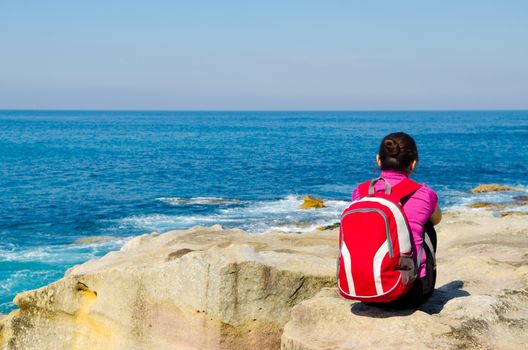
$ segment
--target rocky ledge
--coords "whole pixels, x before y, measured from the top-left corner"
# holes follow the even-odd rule
[[[306,234],[251,234],[238,230],[225,230],[218,226],[140,236],[128,242],[121,250],[70,269],[62,279],[43,288],[20,294],[14,299],[19,308],[0,320],[0,349],[288,349],[303,350],[367,348],[422,348],[441,349],[478,348],[522,349],[528,341],[528,222],[521,216],[494,217],[485,212],[447,214],[439,228],[438,283],[432,298],[418,310],[392,311],[341,299],[335,288],[335,260],[337,253],[337,229]]]
[[[291,308],[301,301],[313,297],[321,288],[333,286],[335,282],[335,232],[300,235],[296,234],[249,234],[240,230],[223,230],[219,225],[208,228],[198,227],[191,230],[149,234],[132,239],[121,250],[70,269],[62,279],[43,288],[17,295],[14,303],[20,307],[0,321],[0,349],[240,349],[279,349],[282,329],[290,317]]]

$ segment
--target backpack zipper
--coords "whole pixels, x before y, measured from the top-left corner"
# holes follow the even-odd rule
[[[359,212],[363,213],[370,212],[375,212],[381,215],[384,220],[386,232],[386,238],[388,243],[389,257],[389,258],[393,258],[394,255],[393,250],[392,242],[390,234],[388,219],[386,215],[382,210],[373,208],[365,208],[363,209],[356,209],[349,211],[343,215],[342,214],[341,220],[342,220],[347,216],[350,214]],[[343,236],[343,241],[344,239],[344,234]]]

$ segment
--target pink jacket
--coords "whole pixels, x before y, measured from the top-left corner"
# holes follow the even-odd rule
[[[421,249],[423,242],[422,235],[424,230],[424,226],[435,209],[438,202],[438,198],[435,192],[430,188],[423,184],[421,188],[412,195],[403,206],[404,210],[409,222],[413,237],[414,244],[412,246],[414,256],[417,256],[417,252]],[[395,171],[382,171],[380,176],[387,180],[392,188],[394,186],[408,176],[404,173]],[[423,254],[418,272],[421,278],[425,277],[426,273],[425,264],[426,259],[425,254]],[[352,193],[352,200],[356,200],[360,198],[357,186]],[[376,191],[384,190],[384,184],[380,180],[375,186]]]

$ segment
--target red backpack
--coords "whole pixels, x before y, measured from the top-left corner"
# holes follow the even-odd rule
[[[358,188],[360,199],[353,201],[349,207],[342,213],[339,244],[340,252],[337,275],[339,292],[344,297],[350,299],[373,302],[388,302],[396,299],[404,294],[411,288],[416,277],[417,264],[411,250],[412,234],[405,214],[402,207],[401,200],[409,196],[419,189],[421,185],[407,178],[392,188],[383,177],[360,184]],[[374,186],[377,181],[385,182],[385,192],[376,192]]]

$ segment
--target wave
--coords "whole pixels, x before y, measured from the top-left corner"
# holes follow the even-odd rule
[[[190,199],[172,198],[174,204],[231,204],[227,205],[214,205],[204,214],[193,214],[193,208],[186,208],[181,215],[157,214],[132,216],[113,221],[110,230],[118,230],[121,234],[156,231],[161,232],[177,229],[185,229],[199,225],[210,226],[217,223],[227,228],[237,227],[255,233],[272,231],[295,232],[304,232],[313,230],[318,226],[329,225],[339,220],[339,215],[349,202],[325,200],[326,208],[314,210],[302,210],[298,208],[303,200],[301,196],[288,196],[277,200],[244,202],[212,197],[199,197]],[[61,277],[66,268],[103,255],[109,251],[118,249],[130,238],[99,236],[95,237],[78,237],[77,241],[67,244],[30,247],[20,247],[8,242],[0,243],[0,263],[4,268],[0,273],[0,312],[7,312],[14,308],[11,300],[13,295],[21,291],[38,287]],[[33,281],[39,281],[38,286]]]
[[[14,269],[6,273],[2,273],[0,287],[0,312],[7,313],[16,308],[12,301],[14,295],[20,292],[31,289],[37,288],[60,278],[62,274],[62,271],[54,270],[37,270],[33,269]]]
[[[519,189],[514,191],[471,193],[462,191],[450,190],[441,190],[437,193],[441,199],[445,199],[443,209],[446,210],[476,210],[474,209],[468,208],[469,205],[480,202],[500,204],[505,204],[508,206],[508,210],[517,211],[526,211],[528,208],[519,201],[515,201],[514,197],[519,196],[523,196],[528,194],[528,187],[523,185],[511,185]]]
[[[217,205],[238,204],[242,201],[235,199],[230,199],[218,197],[193,197],[189,198],[169,197],[161,197],[155,199],[171,205]]]
[[[51,264],[60,264],[64,263],[71,264],[82,262],[101,255],[111,250],[120,248],[127,239],[115,237],[115,239],[89,243],[79,244],[76,243],[33,247],[20,248],[13,245],[5,245],[0,248],[0,262],[43,262]]]
[[[206,215],[183,214],[179,215],[156,214],[132,216],[121,219],[118,223],[119,228],[123,230],[142,230],[146,232],[156,231],[161,232],[176,229],[185,229],[194,226],[219,224],[228,228],[237,227],[255,233],[260,233],[272,231],[297,232],[308,232],[319,226],[329,225],[339,221],[340,214],[349,202],[337,200],[325,200],[326,208],[314,210],[303,210],[299,208],[303,201],[303,197],[291,195],[277,200],[246,202],[240,202],[230,207],[217,208]]]
[[[58,245],[51,245],[35,247],[18,247],[13,244],[0,244],[0,264],[2,268],[0,272],[0,312],[6,313],[15,308],[12,300],[14,295],[25,290],[37,288],[60,278],[64,273],[65,269],[72,266],[103,255],[109,251],[119,249],[127,239],[117,238],[116,239],[80,245],[75,243]]]
[[[173,205],[192,204],[216,205],[206,212],[195,212],[189,210],[179,214],[169,214],[161,213],[132,216],[118,220],[117,225],[118,229],[126,231],[161,232],[177,229],[185,229],[195,226],[210,226],[214,224],[219,224],[227,228],[240,228],[253,233],[262,233],[271,231],[294,232],[309,232],[320,226],[330,225],[339,221],[341,212],[345,209],[349,202],[345,200],[325,200],[325,208],[314,210],[299,210],[304,197],[297,195],[290,195],[276,200],[244,201],[213,197],[177,198],[158,198]],[[517,185],[519,191],[481,193],[473,194],[464,191],[454,190],[446,187],[437,189],[443,210],[474,210],[467,206],[477,202],[504,203],[509,203],[508,210],[517,211],[527,211],[528,207],[514,201],[513,197],[519,195],[526,195],[528,190],[527,186]]]

